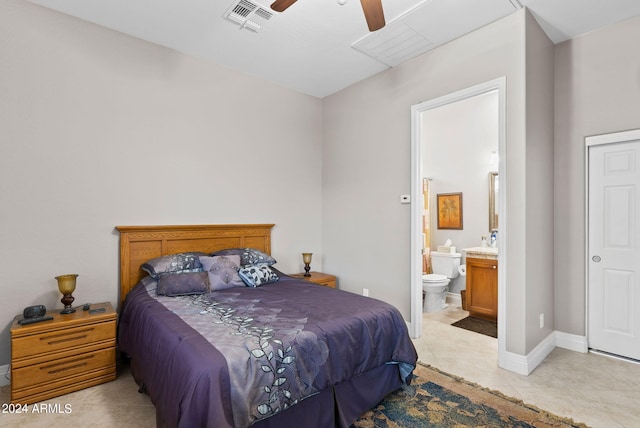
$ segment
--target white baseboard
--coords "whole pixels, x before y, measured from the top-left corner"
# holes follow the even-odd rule
[[[556,346],[565,349],[575,351],[575,352],[586,353],[588,352],[588,342],[586,336],[580,336],[562,332],[557,331],[555,332],[556,340]]]
[[[526,356],[521,355],[517,354],[507,351],[501,359],[499,356],[499,361],[498,363],[499,367],[512,372],[523,375],[528,375]]]
[[[407,327],[409,334],[412,339],[416,339],[419,337],[414,337],[413,333],[412,324],[410,321],[405,321],[405,323]]]
[[[529,370],[528,375],[553,351],[556,346],[556,339],[555,332],[552,332],[535,347],[527,356],[528,368]]]
[[[508,352],[503,361],[500,362],[500,367],[523,375],[528,375],[557,347],[577,352],[584,353],[588,353],[588,345],[586,336],[581,336],[555,331],[550,334],[541,342],[526,356]]]
[[[552,332],[532,350],[529,354],[525,355],[517,354],[507,351],[505,356],[499,363],[500,367],[518,374],[524,375],[528,375],[552,352],[556,345],[555,342],[555,332]]]
[[[499,362],[499,366],[504,369],[523,375],[529,375],[553,350],[556,347],[582,353],[589,353],[587,337],[557,331],[553,331],[542,341],[527,355],[522,355],[506,351],[504,356]],[[461,304],[461,299],[459,294],[453,293],[447,293],[447,302],[451,304]],[[406,322],[410,332],[412,323]]]
[[[3,386],[9,385],[10,383],[9,373],[10,369],[10,365],[3,365],[1,366],[0,367],[0,387]]]
[[[460,293],[455,293],[447,292],[446,299],[446,303],[447,303],[455,305],[462,306],[462,302]]]

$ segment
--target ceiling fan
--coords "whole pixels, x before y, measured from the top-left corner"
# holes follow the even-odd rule
[[[362,6],[369,30],[373,32],[380,29],[385,26],[385,20],[382,5],[382,0],[360,0]],[[270,7],[275,11],[282,12],[298,0],[275,0]]]

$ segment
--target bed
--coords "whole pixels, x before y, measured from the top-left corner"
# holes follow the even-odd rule
[[[271,224],[244,225],[150,226],[117,226],[120,236],[120,303],[117,347],[128,357],[133,378],[156,406],[156,425],[170,427],[348,427],[363,413],[374,406],[388,394],[410,381],[417,357],[405,323],[396,308],[383,302],[293,278],[277,270],[271,259]],[[233,269],[228,269],[230,260],[241,264],[238,274],[245,273],[242,286],[219,286],[218,277],[209,276],[212,291],[189,293],[200,289],[184,279],[220,273],[232,283]],[[194,253],[204,266],[175,272],[175,260],[192,260]],[[251,277],[257,266],[269,273]],[[177,292],[172,287],[176,277],[181,281]],[[261,259],[246,258],[247,254],[260,255]],[[154,264],[169,258],[172,264]],[[165,272],[160,272],[160,266],[172,266]]]

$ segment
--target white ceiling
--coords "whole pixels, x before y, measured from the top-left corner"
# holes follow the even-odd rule
[[[34,3],[161,45],[275,82],[307,94],[322,98],[365,78],[512,13],[523,6],[528,8],[555,44],[596,29],[640,14],[640,0],[382,0],[387,26],[376,32],[369,34],[359,0],[348,0],[345,5],[339,5],[337,0],[299,0],[283,13],[277,13],[269,20],[256,19],[262,26],[258,32],[245,29],[223,17],[235,0],[29,0]],[[272,0],[249,0],[268,9]],[[357,42],[357,49],[351,46]]]

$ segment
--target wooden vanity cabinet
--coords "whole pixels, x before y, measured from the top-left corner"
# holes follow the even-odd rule
[[[472,317],[473,316],[493,321],[497,321],[498,307],[498,260],[490,259],[472,258],[466,257],[466,290],[467,309]]]

